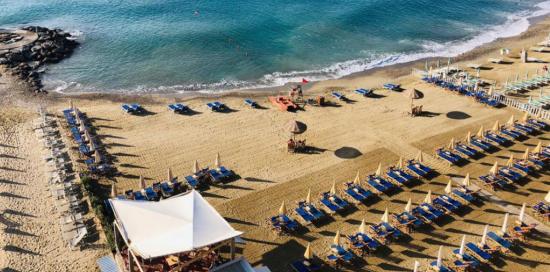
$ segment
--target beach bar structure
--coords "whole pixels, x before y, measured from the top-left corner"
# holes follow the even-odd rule
[[[230,246],[230,260],[235,260],[235,239],[243,233],[236,231],[195,189],[186,193],[156,202],[152,201],[140,201],[121,199],[109,199],[115,218],[113,225],[117,256],[124,260],[124,266],[122,270],[131,272],[138,271],[142,272],[148,271],[147,267],[155,265],[155,271],[186,271],[186,267],[200,262],[209,257],[224,246]]]

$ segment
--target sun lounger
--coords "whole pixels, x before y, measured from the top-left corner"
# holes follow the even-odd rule
[[[445,196],[445,195],[437,197],[433,201],[433,203],[438,206],[449,212],[454,212],[458,210],[461,206],[461,204],[455,200]]]
[[[454,272],[454,270],[444,265],[442,265],[439,267],[437,267],[437,261],[432,261],[430,264],[431,268],[433,271],[442,272]]]
[[[147,199],[151,201],[154,200],[156,200],[158,197],[157,193],[154,191],[152,187],[148,187],[144,189],[145,194]]]
[[[351,262],[353,260],[354,256],[351,252],[345,249],[342,246],[334,244],[330,246],[331,250],[333,253],[335,255],[340,259],[347,263]]]
[[[387,173],[386,173],[388,177],[389,177],[393,180],[398,184],[400,185],[404,185],[407,181],[408,180],[399,175],[399,172],[391,169],[389,169]]]
[[[465,244],[466,248],[473,252],[476,255],[483,261],[486,262],[490,261],[492,257],[492,255],[486,251],[480,248],[475,244],[471,242],[469,242]]]
[[[315,220],[319,220],[323,218],[325,215],[325,214],[315,207],[313,204],[304,202],[299,202],[298,205],[308,212],[313,216]]]
[[[290,265],[292,269],[296,272],[306,272],[319,271],[321,268],[321,266],[317,264],[313,263],[313,261],[312,260],[302,259],[303,260],[298,260],[291,263]]]
[[[390,238],[395,240],[399,239],[402,235],[402,234],[399,230],[384,222],[382,222],[376,225],[370,225],[370,230],[373,235],[380,241],[384,244],[388,244]]]
[[[546,217],[547,220],[550,215],[550,205],[544,202],[545,201],[540,201],[542,202],[539,202],[532,207],[533,213],[539,217]]]
[[[420,207],[414,207],[412,211],[415,216],[422,219],[424,222],[430,224],[436,220],[437,220],[437,217],[434,215],[425,210]]]
[[[503,180],[501,178],[490,175],[485,175],[483,176],[479,176],[479,179],[483,182],[484,186],[488,187],[494,191],[499,188],[505,188],[508,184]]]
[[[423,203],[419,205],[419,206],[426,211],[430,212],[432,214],[436,217],[436,219],[441,217],[445,214],[442,211],[436,208],[430,204],[426,203]]]
[[[492,149],[493,147],[494,146],[489,143],[480,139],[475,138],[471,138],[470,144],[479,148],[484,151],[488,151]]]
[[[392,91],[396,91],[400,89],[400,85],[399,84],[385,83],[383,86],[384,88]]]
[[[195,177],[191,176],[186,176],[185,179],[191,188],[196,188],[199,184],[199,182]]]
[[[315,217],[307,211],[305,209],[303,206],[297,206],[299,207],[295,208],[295,211],[306,224],[313,223],[311,222],[315,221]]]
[[[141,191],[135,191],[133,194],[134,200],[147,200],[147,199],[143,194]]]
[[[521,134],[518,133],[512,130],[506,129],[507,128],[503,128],[499,131],[503,134],[507,136],[508,136],[513,139],[517,139],[521,137]]]
[[[172,104],[168,105],[168,108],[175,113],[183,113],[188,111],[189,109],[189,107],[180,103],[175,103],[177,104]]]
[[[223,175],[215,169],[209,169],[208,172],[211,178],[212,182],[217,183],[223,180],[225,176]]]
[[[334,91],[330,93],[332,94],[331,95],[337,99],[340,100],[346,100],[346,97],[342,94],[338,92]]]
[[[385,193],[388,189],[384,186],[379,183],[376,179],[372,179],[370,177],[367,181],[368,184],[373,188],[380,193]]]
[[[405,228],[408,232],[410,228],[410,227],[417,228],[421,227],[424,223],[424,222],[415,216],[408,212],[404,212],[400,214],[393,214],[392,217],[394,221],[398,228],[406,227]]]
[[[163,196],[164,197],[166,198],[172,196],[174,193],[174,189],[166,182],[162,182],[160,185],[161,192]]]
[[[373,92],[373,91],[369,89],[365,89],[361,88],[360,89],[356,89],[354,92],[358,94],[366,97],[374,93]]]
[[[274,229],[282,231],[292,232],[296,231],[299,227],[298,223],[286,215],[280,215],[272,217],[271,218],[271,223]]]
[[[507,240],[502,237],[491,231],[487,233],[487,237],[494,241],[501,247],[501,251],[504,253],[506,253],[510,251],[510,250],[513,245],[510,241]]]
[[[528,119],[527,123],[528,122],[530,124],[536,125],[538,127],[542,129],[544,129],[548,127],[548,124],[546,122],[534,119]]]
[[[350,204],[336,195],[331,195],[331,194],[327,192],[322,194],[321,203],[327,207],[330,211],[331,212],[339,212],[348,208]]]
[[[258,104],[254,101],[250,99],[245,99],[244,101],[245,105],[247,105],[253,108],[257,108],[258,106]]]
[[[123,111],[127,113],[133,113],[134,111],[134,109],[130,106],[126,104],[124,104],[121,106]]]
[[[374,239],[373,239],[368,235],[364,233],[359,233],[359,232],[353,235],[349,236],[348,237],[348,238],[352,244],[357,243],[361,243],[363,247],[367,247],[368,251],[371,252],[375,252],[381,245],[379,242]]]
[[[462,261],[459,263],[454,263],[458,265],[469,268],[471,270],[476,270],[481,264],[479,260],[465,252],[461,255],[459,254],[460,250],[461,249],[456,249],[452,251],[458,259],[457,261]]]
[[[349,187],[345,190],[346,195],[347,194],[355,200],[359,202],[361,202],[365,201],[374,195],[371,191],[365,189],[358,185],[352,184],[354,183],[350,183],[346,185]]]
[[[475,149],[471,148],[466,145],[459,143],[457,143],[455,147],[455,150],[466,156],[470,157],[474,157],[478,155],[477,151]]]
[[[491,132],[487,132],[489,133],[486,133],[485,137],[490,140],[500,145],[504,145],[508,143],[509,142],[507,139],[496,134]]]
[[[523,177],[521,174],[506,167],[503,167],[499,169],[498,173],[505,178],[511,182],[516,182],[522,179]]]
[[[530,174],[532,171],[528,164],[520,162],[521,161],[515,161],[512,166],[516,169],[520,171],[521,171],[526,174]]]
[[[468,202],[471,202],[475,200],[475,197],[470,193],[468,193],[461,189],[454,189],[453,191],[452,189],[452,194],[453,194],[458,197]]]
[[[439,157],[447,161],[452,164],[457,164],[461,159],[461,157],[449,151],[441,150],[443,149],[438,149],[437,152],[438,157]]]
[[[528,126],[527,126],[517,123],[515,123],[514,125],[514,129],[515,128],[528,134],[533,134],[535,131],[536,130],[532,128]]]

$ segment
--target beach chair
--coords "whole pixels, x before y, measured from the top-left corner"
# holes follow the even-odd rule
[[[208,108],[212,110],[217,112],[225,110],[226,106],[222,103],[215,101],[217,102],[211,102],[207,103]]]
[[[474,195],[473,194],[474,192],[466,188],[462,187],[454,189],[453,189],[451,193],[456,196],[464,200],[465,201],[470,203],[474,201],[475,199]]]
[[[439,266],[441,267],[437,267],[437,261],[432,261],[430,264],[430,268],[432,271],[441,272],[454,272],[454,270],[449,267],[448,267],[444,265]]]
[[[390,179],[395,181],[398,185],[404,185],[407,181],[407,179],[406,179],[399,174],[399,171],[393,170],[395,169],[389,168],[386,174]]]
[[[144,192],[147,199],[151,201],[156,200],[158,199],[158,195],[154,190],[152,187],[148,187],[144,189]]]
[[[512,165],[513,167],[514,168],[522,172],[527,175],[531,173],[533,171],[527,162],[527,161],[520,160],[518,161],[514,161]]]
[[[328,192],[326,192],[322,194],[321,203],[328,209],[330,213],[339,212],[340,212],[346,209],[350,206],[349,203],[339,197],[335,194],[331,194]]]
[[[383,86],[384,88],[392,91],[396,91],[400,89],[400,85],[398,84],[387,83],[383,84]]]
[[[500,167],[498,171],[499,175],[510,181],[511,183],[516,182],[522,179],[524,177],[521,174],[507,167]]]
[[[479,139],[472,137],[470,141],[470,144],[484,151],[489,151],[494,148],[494,146],[487,142],[480,139]]]
[[[384,186],[380,184],[377,180],[377,179],[372,178],[369,177],[368,181],[367,179],[367,182],[373,189],[379,193],[384,193],[389,190]]]
[[[356,185],[352,183],[346,183],[347,188],[343,191],[353,199],[358,202],[363,202],[373,196],[373,193],[370,191],[365,189],[359,185]]]
[[[286,215],[282,214],[284,215],[280,215],[271,217],[271,223],[275,230],[287,232],[294,232],[298,230],[299,226],[297,222]]]
[[[314,221],[317,221],[325,217],[326,215],[311,203],[307,203],[304,201],[302,201],[297,204],[301,207],[306,211],[310,213],[314,218]]]
[[[456,143],[455,148],[456,151],[462,154],[471,158],[476,157],[478,154],[478,152],[474,149],[464,144],[460,143]]]
[[[127,113],[133,113],[134,111],[134,110],[130,105],[124,104],[121,106],[123,111]]]
[[[433,200],[433,202],[435,205],[440,207],[450,213],[451,212],[455,212],[462,207],[461,203],[445,195],[441,195]]]
[[[507,129],[508,128],[503,128],[499,131],[503,134],[509,137],[514,140],[520,138],[522,135],[519,133],[513,130]]]
[[[234,177],[235,175],[235,173],[231,170],[223,166],[220,166],[217,170],[223,177],[225,179],[229,179]]]
[[[222,181],[225,177],[224,175],[219,172],[215,169],[210,169],[209,168],[208,173],[212,182],[217,183]]]
[[[257,108],[258,106],[258,104],[254,101],[250,99],[245,99],[244,101],[245,105],[246,105],[252,108]]]
[[[340,100],[346,100],[346,97],[342,94],[338,92],[334,91],[330,93],[332,94],[331,95],[337,99]]]
[[[364,255],[364,253],[372,253],[376,251],[381,245],[378,241],[372,238],[367,234],[365,233],[358,232],[354,234],[347,237],[349,241],[350,246],[355,249],[359,251],[360,251],[361,255]]]
[[[468,250],[469,250],[479,257],[480,260],[484,262],[489,262],[492,258],[493,257],[492,254],[485,250],[479,247],[475,244],[471,242],[469,242],[465,245]]]
[[[354,257],[353,253],[345,249],[341,246],[336,244],[332,244],[330,247],[331,251],[332,251],[333,255],[337,256],[338,259],[341,260],[346,263],[350,263],[354,258]]]
[[[479,260],[465,252],[461,255],[458,253],[460,253],[460,249],[454,249],[453,252],[454,254],[457,258],[454,263],[456,266],[464,268],[460,270],[466,271],[468,270],[471,271],[476,271],[479,267],[481,264]]]
[[[436,152],[437,156],[442,159],[447,161],[451,164],[456,164],[460,162],[462,158],[459,156],[455,154],[450,151],[445,150],[441,149],[437,149]]]
[[[315,217],[304,208],[303,206],[299,205],[296,209],[295,207],[295,212],[297,213],[304,223],[309,224],[315,221]]]
[[[321,268],[321,266],[313,262],[313,260],[309,260],[304,258],[293,262],[289,266],[296,272],[306,272],[319,271]]]
[[[361,89],[356,89],[354,92],[362,96],[367,97],[373,94],[373,90],[360,88]]]
[[[545,221],[548,221],[550,218],[550,205],[546,203],[543,201],[542,201],[532,206],[533,214],[537,217],[541,218]]]
[[[135,104],[131,104],[130,107],[132,108],[133,112],[135,112],[139,113],[144,111],[144,109],[140,104],[134,103]]]
[[[175,113],[179,111],[179,109],[174,105],[176,104],[169,104],[168,106],[169,110],[173,111]]]
[[[424,177],[428,175],[432,170],[432,169],[420,163],[416,162],[413,160],[409,160],[406,166],[410,171],[414,173],[418,176],[420,177]]]
[[[173,195],[174,193],[174,189],[167,183],[169,182],[162,182],[160,185],[160,187],[161,193],[164,198],[167,198]]]
[[[199,183],[199,182],[195,177],[191,176],[186,176],[185,179],[190,187],[194,189],[198,187]]]
[[[135,191],[133,194],[134,200],[138,200],[143,201],[147,200],[146,196],[140,191]]]
[[[188,111],[189,111],[189,107],[180,103],[177,103],[173,105],[175,106],[177,110],[176,111],[180,113],[184,113]]]
[[[513,245],[511,242],[502,237],[491,231],[487,233],[487,237],[497,243],[500,247],[501,252],[505,254],[509,253],[511,248]]]
[[[423,221],[410,213],[405,211],[400,214],[392,214],[392,220],[394,225],[399,229],[407,233],[410,233],[412,229],[417,229],[421,227],[424,223]]]
[[[485,138],[500,145],[505,145],[510,142],[509,141],[509,140],[503,137],[491,132],[487,132],[485,136]]]
[[[531,124],[536,126],[541,129],[546,129],[548,126],[549,125],[545,122],[539,120],[533,119],[531,119],[531,118],[527,120],[528,124]]]
[[[529,126],[523,125],[519,123],[514,123],[513,127],[527,134],[533,134],[535,131],[535,129]]]
[[[419,205],[421,209],[422,209],[434,215],[436,219],[437,219],[443,216],[444,214],[444,212],[436,208],[430,204],[426,203],[423,203]]]

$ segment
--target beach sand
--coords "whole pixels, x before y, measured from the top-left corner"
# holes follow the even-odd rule
[[[336,230],[348,235],[356,229],[363,218],[369,223],[378,223],[385,208],[392,212],[400,212],[410,196],[415,204],[421,203],[428,190],[440,195],[451,177],[458,181],[468,172],[476,183],[476,177],[487,172],[496,159],[505,164],[510,152],[518,156],[528,147],[534,147],[539,140],[547,144],[550,139],[547,131],[459,167],[451,167],[433,156],[435,148],[448,144],[451,138],[463,139],[468,131],[476,132],[482,124],[489,129],[496,120],[504,122],[514,113],[517,119],[523,114],[511,108],[493,109],[484,106],[467,97],[459,96],[422,82],[417,78],[409,75],[412,67],[423,68],[424,61],[371,71],[340,79],[313,83],[306,85],[306,95],[329,95],[331,89],[340,90],[351,99],[349,103],[330,99],[333,105],[321,108],[309,106],[296,113],[280,112],[269,103],[265,94],[253,93],[263,109],[252,109],[243,105],[242,95],[225,95],[219,98],[205,97],[192,98],[186,97],[87,95],[70,97],[78,108],[87,114],[121,175],[114,179],[119,192],[139,188],[138,176],[143,175],[148,184],[165,179],[168,167],[181,179],[192,172],[193,161],[197,160],[201,166],[213,166],[215,157],[219,152],[223,164],[237,173],[241,178],[224,186],[213,186],[203,194],[236,229],[243,231],[246,245],[240,252],[252,263],[268,265],[274,271],[289,271],[288,263],[302,255],[307,243],[311,243],[314,253],[324,260]],[[367,205],[355,205],[356,209],[343,216],[336,215],[320,226],[308,226],[306,231],[298,235],[278,237],[270,231],[266,220],[276,212],[284,199],[291,211],[297,201],[304,199],[309,187],[316,200],[319,193],[329,190],[334,180],[339,184],[351,180],[359,170],[363,176],[374,172],[380,161],[385,167],[397,163],[398,157],[413,158],[419,151],[424,151],[426,164],[436,169],[440,175],[430,180],[424,180],[390,196],[383,196]],[[364,258],[365,264],[346,270],[361,271],[411,270],[414,260],[419,260],[424,267],[436,257],[439,246],[443,244],[445,257],[459,245],[464,233],[470,241],[479,241],[484,224],[490,224],[492,230],[497,230],[502,222],[504,211],[494,203],[486,202],[480,205],[471,205],[462,214],[450,216],[438,224],[413,234],[403,242],[391,244],[375,255]],[[468,63],[482,63],[489,67],[481,72],[481,77],[503,83],[508,75],[542,68],[541,64],[520,64],[517,59],[509,59],[513,64],[487,65],[487,58],[497,56],[499,48],[508,47],[515,52],[542,40],[547,34],[548,20],[543,20],[519,37],[501,39],[457,58],[459,67],[466,67]],[[24,253],[3,252],[8,256],[3,266],[25,271],[32,270],[31,262],[39,260],[45,263],[43,271],[55,271],[64,264],[92,267],[96,251],[63,252],[63,262],[48,255],[61,236],[56,228],[47,228],[29,224],[27,233],[50,232],[51,246],[43,249],[38,242],[13,242],[5,231],[0,237],[30,252]],[[9,183],[4,191],[31,199],[0,198],[3,202],[10,199],[29,209],[43,209],[49,205],[44,197],[45,183],[37,145],[27,144],[14,155],[25,158],[17,169],[29,169],[23,173],[7,171],[6,180],[34,182],[43,186],[19,186]],[[486,270],[500,271],[550,270],[547,253],[550,249],[548,236],[540,234],[528,241],[521,251],[499,259]],[[517,208],[525,202],[529,206],[541,200],[550,188],[548,173],[544,172],[528,180],[511,192],[498,192],[495,194]],[[351,90],[361,87],[380,87],[386,80],[401,83],[405,89],[417,88],[424,96],[413,103],[422,105],[428,115],[414,118],[407,116],[411,101],[401,93],[376,89],[377,98],[366,98],[353,94]],[[307,129],[298,138],[307,140],[313,151],[309,154],[288,154],[285,148],[289,135],[287,125],[292,119],[303,123]],[[52,94],[53,100],[25,99],[26,103],[47,103],[50,111],[57,113],[68,106],[68,97]],[[176,115],[167,110],[166,104],[181,100],[196,112],[192,116]],[[127,115],[120,108],[120,102],[141,104],[149,111],[141,116]],[[217,99],[232,108],[228,113],[210,113],[205,103]],[[57,221],[44,210],[38,210],[36,217],[56,227]],[[32,137],[25,129],[15,132],[22,143],[32,143]],[[550,60],[550,54],[531,54],[530,56]],[[31,117],[20,121],[28,128]],[[35,220],[22,218],[27,223]],[[111,182],[104,179],[106,187]],[[510,222],[517,218],[512,214]]]

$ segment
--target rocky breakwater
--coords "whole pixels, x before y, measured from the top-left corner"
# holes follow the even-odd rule
[[[45,93],[41,81],[39,72],[44,65],[50,63],[56,63],[70,56],[79,43],[69,34],[60,29],[49,29],[44,27],[32,26],[28,26],[16,31],[4,31],[0,30],[0,65],[4,65],[7,71],[16,76],[28,84],[30,91],[37,93]],[[2,50],[3,47],[8,49]]]

